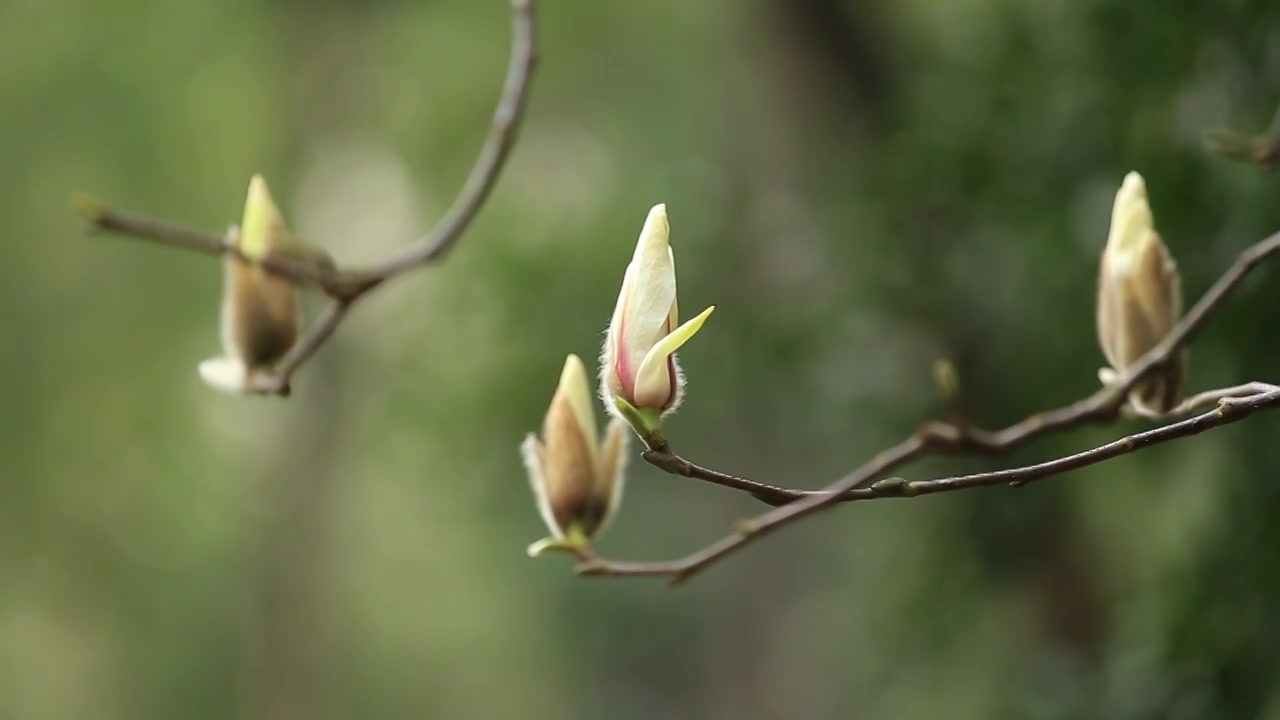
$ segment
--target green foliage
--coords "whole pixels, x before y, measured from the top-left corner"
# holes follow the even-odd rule
[[[1277,420],[1269,416],[1032,487],[850,506],[764,541],[674,593],[660,583],[577,580],[566,558],[526,559],[524,547],[543,532],[517,453],[519,439],[539,425],[565,353],[595,357],[646,208],[668,203],[685,308],[718,304],[717,320],[680,357],[691,383],[683,410],[664,421],[664,434],[691,460],[769,481],[817,487],[947,408],[939,402],[930,364],[951,358],[970,418],[994,426],[1088,393],[1103,362],[1092,327],[1096,267],[1115,190],[1129,169],[1145,175],[1155,216],[1193,300],[1241,248],[1280,227],[1276,178],[1203,151],[1201,133],[1218,126],[1261,133],[1271,117],[1280,5],[1256,0],[1164,3],[987,0],[542,3],[541,62],[523,135],[491,201],[447,263],[380,288],[296,379],[291,400],[222,397],[200,384],[195,364],[216,352],[220,264],[210,258],[82,233],[64,198],[82,188],[123,206],[220,230],[238,217],[248,177],[264,174],[293,230],[344,263],[372,260],[416,236],[443,212],[482,141],[506,60],[508,23],[503,1],[352,3],[0,2],[0,208],[8,239],[0,245],[0,448],[0,718],[428,717],[613,718],[1242,718],[1280,715],[1280,546]],[[633,465],[626,502],[600,549],[623,559],[682,555],[761,507],[746,497]],[[1273,377],[1280,276],[1265,270],[1193,345],[1191,389]],[[1042,442],[999,462],[1037,461],[1112,437],[1101,428]],[[992,467],[993,460],[954,460],[907,468],[906,477]]]

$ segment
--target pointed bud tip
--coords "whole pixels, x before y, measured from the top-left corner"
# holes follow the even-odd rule
[[[646,239],[659,240],[664,244],[668,242],[669,234],[669,223],[665,203],[659,203],[650,209],[641,232],[641,245]]]
[[[576,381],[578,377],[586,379],[586,374],[585,367],[581,359],[577,354],[569,353],[566,357],[561,376],[560,384],[563,386],[572,381]]]
[[[269,210],[278,215],[269,188],[262,174],[254,174],[251,179],[246,198],[246,214],[252,210]]]
[[[567,401],[579,430],[588,441],[588,448],[594,457],[595,452],[596,428],[590,382],[584,364],[578,355],[570,353],[566,357],[553,402]]]
[[[1106,247],[1106,252],[1118,257],[1111,262],[1113,271],[1120,271],[1126,263],[1118,259],[1131,257],[1147,240],[1148,235],[1154,233],[1154,217],[1149,203],[1145,182],[1141,174],[1131,170],[1125,177],[1115,197]]]
[[[242,251],[251,258],[257,258],[265,255],[268,251],[281,247],[284,243],[287,232],[284,221],[275,203],[265,180],[260,174],[254,174],[250,181],[240,231],[239,242]]]
[[[1136,171],[1130,171],[1125,175],[1120,192],[1123,195],[1132,197],[1133,196],[1146,197],[1146,189],[1145,180],[1141,174]]]

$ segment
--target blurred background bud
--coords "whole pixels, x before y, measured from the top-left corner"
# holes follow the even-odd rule
[[[1181,289],[1177,268],[1155,228],[1143,178],[1137,172],[1129,172],[1116,196],[1108,241],[1101,258],[1097,306],[1097,322],[1100,345],[1111,367],[1100,371],[1099,376],[1104,383],[1110,383],[1165,338],[1181,316]],[[1158,414],[1166,412],[1179,402],[1185,374],[1186,356],[1184,351],[1167,365],[1159,369],[1133,389],[1130,400],[1136,411]]]
[[[297,340],[299,320],[297,288],[291,281],[271,274],[238,258],[228,255],[224,262],[225,279],[220,321],[223,355],[202,362],[199,367],[200,376],[212,387],[228,392],[246,392],[254,372],[271,370]],[[292,245],[288,229],[261,176],[255,174],[250,183],[241,227],[237,233],[236,242],[241,251],[250,259],[261,259],[277,250],[287,251]]]

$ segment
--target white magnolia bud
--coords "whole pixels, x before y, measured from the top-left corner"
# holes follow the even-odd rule
[[[679,326],[674,256],[669,244],[669,228],[665,205],[659,204],[651,209],[638,240],[633,258],[627,268],[612,320],[608,329],[601,359],[601,392],[607,411],[619,416],[619,400],[655,419],[675,409],[680,400],[684,379],[673,353],[697,333],[715,306],[711,307]]]
[[[271,370],[297,340],[299,322],[297,289],[291,281],[268,273],[260,267],[228,254],[225,262],[225,277],[220,323],[223,355],[200,363],[199,372],[205,382],[216,389],[236,393],[249,391],[254,373]],[[236,244],[247,259],[260,260],[271,253],[287,251],[291,245],[289,232],[261,176],[255,175],[250,183],[242,224],[237,234]]]
[[[521,448],[539,510],[553,537],[530,546],[529,553],[534,556],[551,546],[580,547],[606,526],[618,507],[622,494],[628,437],[625,424],[612,418],[602,441],[597,434],[591,393],[585,368],[577,355],[569,354],[566,359],[559,383],[544,421],[541,440],[533,434],[528,435]]]
[[[1097,322],[1100,345],[1111,367],[1098,372],[1103,383],[1111,382],[1164,339],[1180,319],[1182,312],[1180,281],[1176,266],[1155,228],[1143,178],[1137,172],[1129,172],[1116,196],[1108,241],[1101,258],[1098,291]],[[1129,400],[1136,411],[1158,414],[1169,411],[1179,402],[1186,370],[1185,350],[1134,388]]]

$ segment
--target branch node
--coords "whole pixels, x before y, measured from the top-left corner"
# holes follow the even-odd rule
[[[878,497],[914,497],[918,495],[918,491],[911,482],[902,477],[895,476],[882,479],[877,481],[870,486],[870,490]]]
[[[577,575],[585,577],[594,577],[603,576],[609,574],[609,567],[605,562],[599,559],[589,559],[578,563],[575,567],[574,570]]]
[[[673,573],[668,583],[669,587],[676,588],[685,584],[692,576],[694,572],[693,566],[688,568],[682,569]]]
[[[98,230],[106,209],[106,204],[94,196],[81,192],[76,192],[71,196],[70,205],[72,211],[88,220],[91,230]]]

